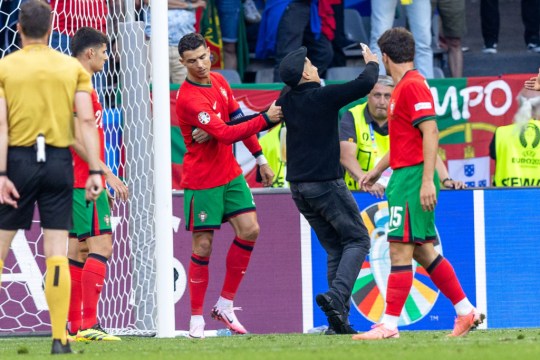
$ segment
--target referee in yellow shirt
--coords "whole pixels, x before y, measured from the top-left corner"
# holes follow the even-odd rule
[[[73,179],[72,159],[69,147],[74,142],[74,122],[79,121],[88,158],[90,173],[86,186],[87,201],[94,201],[102,190],[101,172],[99,162],[99,145],[91,100],[92,87],[90,76],[76,59],[52,50],[47,46],[51,21],[51,9],[47,3],[37,0],[30,0],[21,6],[17,28],[21,36],[23,48],[0,60],[0,274],[11,243],[18,229],[30,229],[34,208],[37,201],[44,234],[44,253],[46,260],[45,294],[49,307],[53,338],[52,353],[71,353],[71,348],[67,342],[65,329],[70,297],[70,276],[66,254],[68,231],[71,227]],[[73,107],[77,108],[77,120],[73,116]]]

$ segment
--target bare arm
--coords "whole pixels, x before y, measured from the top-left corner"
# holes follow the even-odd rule
[[[389,167],[389,156],[390,152],[387,152],[380,161],[376,164],[374,168],[361,176],[359,180],[359,186],[365,191],[369,191],[374,185],[380,177],[383,172]]]
[[[420,123],[418,127],[422,133],[423,141],[423,146],[424,166],[422,179],[422,183],[420,191],[420,199],[424,211],[433,211],[437,202],[435,185],[433,181],[438,147],[438,131],[436,122],[432,120],[427,120]]]
[[[364,173],[361,168],[356,157],[357,148],[357,144],[353,142],[345,141],[340,141],[340,162],[353,178],[357,183],[359,179]]]
[[[436,169],[439,175],[440,180],[443,186],[443,187],[451,189],[462,189],[466,187],[466,185],[461,181],[451,179],[448,172],[447,168],[442,160],[438,154],[437,156],[436,165]]]
[[[95,125],[94,113],[90,94],[85,92],[80,91],[75,94],[75,107],[77,110],[77,117],[75,121],[79,123],[82,141],[86,150],[87,160],[90,170],[101,170],[99,155],[99,140]],[[97,174],[89,175],[86,185],[86,196],[88,201],[95,201],[103,189],[101,180],[101,176]]]
[[[7,172],[7,167],[8,135],[7,108],[7,104],[5,98],[0,98],[0,172]],[[19,198],[19,194],[13,183],[11,181],[6,175],[0,175],[0,204],[6,204],[17,208],[17,201]]]
[[[127,201],[129,196],[129,190],[122,180],[117,177],[112,171],[103,161],[99,160],[100,168],[104,173],[105,179],[108,184],[114,191],[117,196],[123,201]],[[75,141],[72,147],[82,159],[86,162],[88,162],[87,152],[84,146],[82,137],[81,133],[77,119],[75,119]]]
[[[195,9],[199,7],[201,7],[205,8],[206,6],[206,1],[202,0],[197,0],[193,1],[189,0],[168,0],[168,8],[171,9]]]

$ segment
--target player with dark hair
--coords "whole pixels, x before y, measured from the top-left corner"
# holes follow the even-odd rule
[[[84,185],[86,201],[95,201],[103,189],[100,175],[102,171],[99,164],[99,144],[91,103],[92,84],[88,73],[79,62],[48,47],[47,42],[50,33],[51,7],[43,1],[29,0],[21,6],[18,28],[24,48],[0,60],[0,273],[12,241],[18,229],[30,229],[36,201],[39,210],[44,236],[43,248],[46,261],[45,295],[48,303],[52,330],[52,354],[72,352],[67,342],[65,326],[68,312],[71,282],[66,251],[66,241],[72,222],[73,164],[69,148],[74,142],[74,122],[78,123],[86,152],[89,166],[88,177]],[[77,120],[72,119],[74,106],[77,110]]]
[[[188,283],[191,305],[190,336],[194,338],[204,338],[203,306],[209,278],[208,268],[215,229],[220,229],[221,223],[228,221],[234,229],[235,237],[227,254],[225,279],[220,297],[211,312],[212,317],[225,323],[228,328],[240,335],[248,332],[237,319],[233,302],[241,281],[246,271],[259,231],[254,201],[241,170],[233,155],[231,144],[241,139],[255,157],[263,175],[265,186],[271,186],[273,174],[263,155],[255,134],[281,119],[281,109],[273,104],[266,113],[245,117],[227,82],[221,74],[211,72],[210,51],[202,34],[191,33],[184,36],[179,42],[178,49],[182,64],[187,68],[188,74],[179,91],[176,110],[187,151],[184,158],[182,185],[184,189],[184,212],[186,220],[186,229],[192,231],[192,253],[188,273]],[[206,142],[198,142],[198,128],[211,136]]]
[[[74,168],[73,217],[73,227],[69,232],[68,254],[72,289],[71,293],[70,308],[68,315],[68,336],[81,341],[117,341],[121,339],[106,333],[101,327],[97,319],[97,305],[103,286],[106,273],[106,264],[112,253],[111,212],[108,200],[108,195],[105,190],[94,203],[88,204],[84,197],[84,184],[88,175],[88,164],[85,150],[79,140],[81,136],[76,126],[76,140],[72,148]],[[92,27],[82,27],[76,32],[71,41],[71,53],[82,65],[88,73],[93,74],[103,70],[103,66],[107,60],[107,36]],[[126,201],[128,196],[128,190],[124,183],[114,175],[104,162],[104,136],[102,118],[103,110],[95,90],[92,93],[92,101],[100,142],[100,168],[105,173],[102,183],[105,187],[105,180],[121,200]]]
[[[425,78],[414,67],[414,40],[412,34],[404,28],[393,28],[385,32],[378,41],[382,54],[382,60],[387,72],[393,79],[396,85],[390,100],[388,114],[390,150],[373,169],[360,177],[359,182],[363,188],[369,190],[376,182],[384,170],[390,166],[393,170],[386,192],[389,204],[390,214],[388,238],[391,263],[391,269],[387,284],[385,312],[380,323],[373,326],[372,330],[352,337],[356,340],[374,340],[399,337],[397,326],[402,309],[409,294],[413,281],[412,259],[420,263],[429,274],[432,281],[453,304],[457,314],[454,328],[450,336],[463,336],[483,322],[484,316],[472,305],[465,294],[450,262],[435,250],[433,243],[436,238],[434,219],[434,213],[439,187],[439,178],[435,169],[438,145],[438,131],[433,99]]]

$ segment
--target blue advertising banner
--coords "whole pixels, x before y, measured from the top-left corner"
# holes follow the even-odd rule
[[[540,292],[538,284],[540,283],[540,271],[539,250],[540,230],[538,214],[538,202],[540,198],[540,189],[509,189],[502,191],[484,191],[485,215],[486,288],[487,295],[488,328],[499,328],[536,327],[540,326]]]
[[[379,200],[366,193],[353,193],[371,238],[371,248],[370,253],[363,265],[353,290],[351,300],[350,321],[357,330],[368,330],[373,323],[378,322],[384,313],[386,284],[390,268],[390,262],[386,232],[388,228],[388,206],[386,201]],[[441,191],[436,213],[436,220],[438,235],[436,247],[453,265],[467,295],[473,304],[476,302],[475,261],[475,244],[473,191]],[[415,277],[412,289],[401,316],[400,323],[404,330],[421,330],[452,329],[455,315],[452,303],[441,294],[431,281],[427,273],[422,267],[415,264]],[[313,295],[327,290],[326,269],[326,255],[312,230]],[[326,325],[326,316],[313,302],[314,315],[314,326]]]

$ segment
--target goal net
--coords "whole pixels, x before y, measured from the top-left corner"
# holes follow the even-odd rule
[[[135,0],[50,0],[53,11],[53,32],[50,39],[50,45],[60,51],[69,53],[69,39],[80,26],[92,26],[108,34],[109,40],[109,60],[103,72],[94,76],[93,83],[103,107],[103,121],[106,145],[106,162],[113,172],[125,181],[130,191],[130,200],[126,203],[116,201],[112,216],[114,252],[108,263],[108,270],[98,309],[98,318],[103,328],[114,334],[153,335],[156,330],[156,260],[154,256],[155,245],[153,179],[154,175],[153,156],[153,134],[151,117],[149,44],[144,34],[146,9],[137,7]],[[4,266],[0,294],[0,335],[11,335],[50,332],[48,310],[44,292],[45,259],[42,255],[42,235],[37,213],[31,230],[18,232]],[[0,37],[2,57],[20,48],[20,40],[16,31],[19,7],[25,0],[0,0]]]

